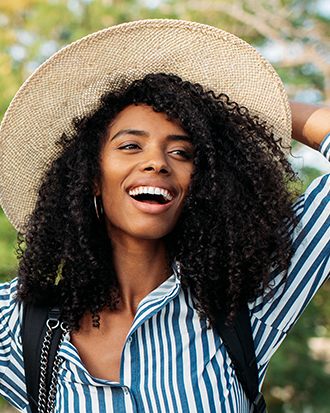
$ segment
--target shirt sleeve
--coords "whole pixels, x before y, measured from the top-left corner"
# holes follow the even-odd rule
[[[253,302],[249,304],[251,315],[251,321],[259,372],[260,381],[263,380],[270,359],[317,291],[328,278],[330,270],[330,173],[318,178],[311,183],[304,194],[295,203],[294,208],[298,222],[293,234],[293,241],[294,253],[286,280],[283,280],[283,276],[274,271],[273,284]],[[320,146],[320,151],[326,158],[330,158],[330,132],[325,138]]]
[[[330,131],[325,137],[322,142],[319,148],[320,153],[329,161],[330,161]]]
[[[15,300],[17,279],[9,283],[0,284],[0,393],[9,403],[22,412],[30,412],[27,399],[24,372],[24,366],[22,349],[21,330],[21,305]]]

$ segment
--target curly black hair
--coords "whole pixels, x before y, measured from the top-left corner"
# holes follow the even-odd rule
[[[111,242],[104,226],[97,219],[93,203],[93,188],[100,176],[100,152],[106,140],[110,122],[126,107],[133,104],[147,104],[157,112],[164,113],[170,121],[176,122],[188,133],[194,148],[194,169],[184,209],[175,228],[165,239],[169,261],[180,261],[183,288],[190,287],[196,299],[198,311],[212,322],[218,309],[227,309],[229,319],[233,319],[238,309],[243,303],[253,299],[271,283],[274,269],[285,277],[292,255],[291,231],[296,222],[292,208],[292,195],[287,185],[296,178],[281,148],[281,142],[276,141],[270,128],[224,94],[217,96],[211,91],[204,91],[200,85],[184,81],[175,75],[151,74],[130,84],[123,83],[115,92],[105,93],[97,110],[82,119],[74,120],[75,131],[71,136],[63,135],[59,143],[63,152],[45,175],[36,206],[25,232],[26,248],[21,237],[18,245],[19,267],[18,300],[39,303],[49,300],[57,287],[62,300],[64,317],[72,330],[79,330],[79,323],[86,310],[95,316],[105,307],[115,308],[119,298],[119,288],[112,261]]]

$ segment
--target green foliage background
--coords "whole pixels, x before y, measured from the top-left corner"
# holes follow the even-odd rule
[[[234,33],[266,52],[275,44],[285,51],[280,58],[272,62],[283,80],[290,97],[306,100],[322,100],[329,103],[330,93],[330,15],[322,11],[327,0],[242,0],[178,1],[152,0],[0,0],[0,119],[20,86],[36,67],[61,47],[90,33],[118,23],[147,18],[178,18],[210,24]],[[330,302],[329,298],[330,286],[327,282],[309,306],[289,336],[272,359],[263,388],[270,413],[313,412],[321,413],[330,411],[330,359],[314,354],[310,345],[310,339],[318,337],[324,340],[330,337]],[[14,252],[16,232],[0,209],[0,282],[15,277],[16,258]],[[312,168],[303,168],[303,187],[321,172]],[[8,408],[5,402],[0,401],[0,412]],[[300,50],[297,54],[290,59],[290,50]]]

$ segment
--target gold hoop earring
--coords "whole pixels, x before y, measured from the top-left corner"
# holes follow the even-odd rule
[[[96,215],[99,221],[102,222],[103,220],[104,211],[103,208],[101,198],[99,202],[98,201],[96,196],[94,194],[94,204]]]

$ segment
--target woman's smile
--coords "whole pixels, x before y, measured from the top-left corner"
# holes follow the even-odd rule
[[[175,198],[174,192],[171,189],[162,187],[161,185],[165,186],[163,182],[157,187],[157,182],[153,182],[149,181],[149,185],[146,181],[143,185],[136,186],[128,191],[128,193],[134,203],[135,206],[142,211],[155,214],[163,212],[170,208]]]
[[[146,105],[131,105],[124,109],[115,119],[110,126],[108,139],[101,152],[101,177],[96,187],[96,195],[102,197],[107,229],[111,239],[122,234],[139,238],[159,239],[168,234],[175,226],[182,210],[189,185],[193,168],[193,148],[188,135],[179,124],[168,120],[165,114],[156,112],[150,107]]]

